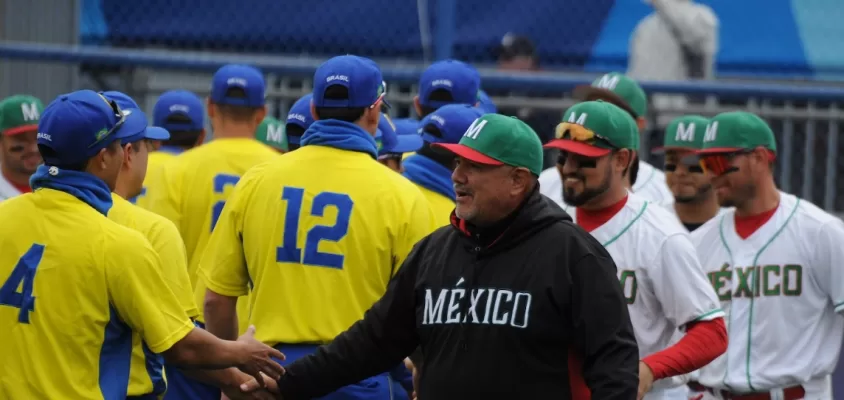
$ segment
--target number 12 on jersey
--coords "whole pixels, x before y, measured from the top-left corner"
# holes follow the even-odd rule
[[[42,258],[45,246],[40,244],[33,244],[27,252],[20,258],[9,276],[0,288],[0,305],[11,306],[20,309],[18,320],[21,323],[29,323],[29,313],[34,310],[35,297],[32,294],[35,275]],[[18,286],[22,286],[22,291],[18,292]]]
[[[310,212],[311,216],[321,217],[325,215],[326,208],[330,206],[337,208],[337,215],[335,225],[317,225],[308,230],[306,234],[303,258],[302,250],[298,245],[300,219],[305,190],[301,188],[291,187],[283,187],[282,198],[287,204],[284,226],[284,233],[282,246],[277,247],[277,262],[286,262],[342,269],[345,255],[331,253],[319,252],[318,248],[320,241],[330,241],[337,242],[348,234],[349,225],[351,214],[354,204],[351,198],[346,194],[331,192],[321,192],[314,196]]]

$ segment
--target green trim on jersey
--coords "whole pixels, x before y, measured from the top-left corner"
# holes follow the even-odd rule
[[[646,201],[641,209],[635,217],[616,235],[603,244],[604,248],[608,246],[620,238],[623,234],[627,232],[630,228],[644,213],[650,203]]]
[[[716,308],[716,309],[709,311],[698,317],[689,322],[695,322],[703,320],[703,319],[708,317],[719,312],[723,312],[724,311],[720,308]]]

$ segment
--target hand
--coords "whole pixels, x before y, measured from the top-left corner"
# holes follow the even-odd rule
[[[410,395],[410,400],[416,400],[417,396],[417,390],[419,382],[419,376],[416,368],[412,361],[407,357],[404,362],[406,368],[411,371],[412,375],[412,379],[414,391]]]
[[[242,355],[241,360],[237,363],[237,368],[255,378],[259,384],[263,384],[264,380],[261,375],[262,372],[274,380],[279,379],[285,372],[284,368],[270,357],[274,357],[281,360],[285,360],[285,355],[279,351],[258,341],[254,338],[255,326],[250,326],[244,334],[237,339],[237,343],[242,345],[241,353]]]
[[[253,377],[247,374],[243,373],[236,369],[232,368],[233,382],[220,386],[221,391],[222,393],[221,400],[271,400],[276,398],[273,394],[266,390],[256,390],[250,393],[245,393],[240,390],[240,385],[247,382],[254,381]],[[267,375],[261,374],[262,378]]]
[[[261,382],[256,381],[254,378],[250,378],[247,382],[241,384],[240,387],[241,392],[246,393],[252,393],[256,391],[259,391],[263,386],[268,392],[278,394],[278,389],[277,382],[269,377],[261,373]]]
[[[640,361],[639,366],[639,382],[638,395],[637,400],[641,400],[651,389],[654,379],[653,373],[649,366],[644,362]]]

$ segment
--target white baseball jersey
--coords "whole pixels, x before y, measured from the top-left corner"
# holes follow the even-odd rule
[[[832,399],[829,376],[836,366],[844,332],[844,320],[838,315],[844,308],[844,222],[807,201],[781,192],[779,205],[773,217],[747,238],[743,240],[736,232],[733,209],[711,220],[691,234],[702,264],[725,310],[729,336],[729,351],[699,371],[698,381],[704,386],[737,392],[764,392],[800,385],[806,389],[806,399],[819,400]]]
[[[681,329],[688,323],[715,319],[723,316],[716,294],[703,273],[694,248],[688,234],[675,217],[660,206],[631,193],[624,207],[606,223],[590,233],[605,246],[617,265],[617,274],[627,300],[641,358],[663,350],[675,343],[682,337]],[[687,399],[688,389],[684,384],[688,377],[683,376],[657,381],[645,399]],[[569,206],[568,213],[576,219],[576,211]]]
[[[674,200],[673,195],[665,182],[665,176],[663,172],[642,161],[639,161],[639,169],[637,181],[633,186],[633,192],[643,199],[656,203],[668,205],[672,204]],[[541,172],[539,177],[540,189],[540,193],[551,199],[561,207],[565,207],[562,195],[563,189],[563,183],[559,172],[555,166]]]
[[[676,204],[672,202],[673,203],[667,204],[659,204],[661,205],[671,214],[675,216],[680,223],[685,227],[685,225],[683,225],[682,221],[680,221],[675,208],[674,205]],[[720,207],[718,213],[713,218],[717,218],[719,217],[726,212],[732,208],[728,208]]]
[[[22,193],[18,189],[5,179],[1,173],[0,175],[0,201],[2,201],[19,195]]]

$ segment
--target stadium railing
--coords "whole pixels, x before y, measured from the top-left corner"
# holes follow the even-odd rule
[[[761,83],[706,81],[681,82],[641,82],[648,95],[679,95],[706,99],[679,108],[654,106],[649,116],[652,128],[642,139],[642,158],[649,159],[649,149],[661,140],[660,123],[669,117],[690,113],[711,116],[721,112],[742,109],[757,113],[769,122],[777,135],[779,147],[776,176],[781,188],[810,200],[829,211],[844,212],[844,177],[837,174],[844,161],[838,154],[844,153],[844,141],[839,140],[841,122],[844,117],[844,88],[792,83]],[[51,62],[106,67],[123,67],[131,70],[130,92],[149,109],[162,91],[177,88],[189,89],[203,96],[209,92],[211,73],[220,66],[232,62],[253,64],[266,72],[271,112],[278,117],[285,115],[292,102],[311,90],[311,78],[315,69],[322,60],[304,57],[257,56],[240,54],[194,53],[159,50],[113,49],[83,46],[73,47],[43,44],[0,42],[0,60]],[[481,68],[482,84],[484,90],[510,94],[493,96],[493,100],[500,109],[531,109],[560,114],[575,101],[568,94],[575,86],[590,83],[594,76],[548,72],[532,73],[504,73]],[[413,116],[412,103],[416,82],[424,66],[382,61],[381,66],[389,88],[388,98],[394,106],[394,112],[398,117]]]

